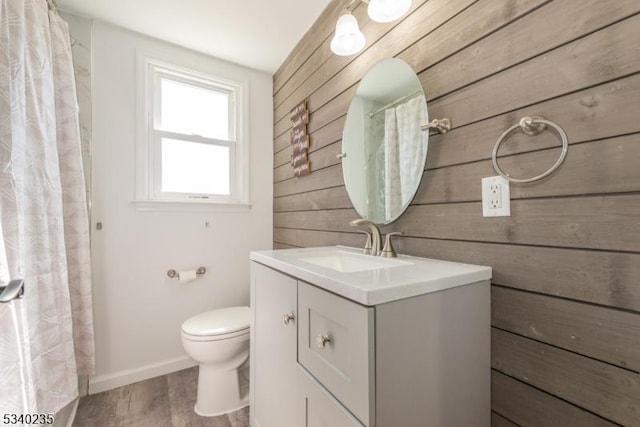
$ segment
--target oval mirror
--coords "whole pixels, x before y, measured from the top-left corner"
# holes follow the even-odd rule
[[[420,130],[422,125],[428,122],[426,98],[420,82],[412,68],[402,60],[393,58],[379,61],[366,73],[359,85],[348,110],[342,141],[342,160],[344,180],[350,200],[359,215],[378,224],[387,224],[396,220],[410,204],[420,184],[426,161],[429,132]]]

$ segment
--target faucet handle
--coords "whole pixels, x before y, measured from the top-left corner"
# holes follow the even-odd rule
[[[392,232],[386,234],[385,243],[382,251],[379,256],[390,258],[394,257],[398,257],[392,245],[391,240],[391,236],[398,235],[404,235],[404,233],[402,232]]]
[[[357,230],[360,232],[366,234],[367,237],[365,245],[362,253],[366,255],[371,255],[372,253],[372,238],[371,233],[368,232],[363,230]]]

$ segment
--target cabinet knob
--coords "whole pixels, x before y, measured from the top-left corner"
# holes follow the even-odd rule
[[[291,321],[295,320],[295,315],[292,313],[287,313],[283,315],[283,321],[285,325],[289,324]]]
[[[325,348],[326,344],[331,342],[331,338],[329,336],[321,334],[319,334],[316,338],[316,343],[318,347],[318,348],[322,349]]]

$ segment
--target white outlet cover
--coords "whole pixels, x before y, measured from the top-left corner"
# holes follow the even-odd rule
[[[482,178],[482,199],[483,217],[510,216],[510,194],[509,181],[501,176]]]

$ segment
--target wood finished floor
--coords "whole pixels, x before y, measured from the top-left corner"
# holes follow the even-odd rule
[[[248,407],[223,416],[215,417],[199,417],[194,411],[197,383],[197,367],[189,369],[125,386],[105,392],[83,397],[80,400],[73,427],[134,427],[144,427],[148,426],[159,427],[249,427],[249,414]]]

